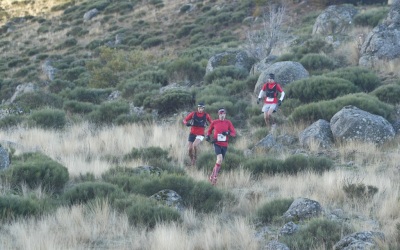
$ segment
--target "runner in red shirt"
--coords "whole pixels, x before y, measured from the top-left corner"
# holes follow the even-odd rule
[[[186,116],[183,122],[186,126],[191,126],[190,133],[188,139],[189,143],[188,146],[188,150],[189,156],[191,160],[191,164],[194,166],[196,164],[197,152],[197,148],[201,141],[203,141],[205,133],[205,129],[206,125],[211,123],[212,119],[208,113],[204,112],[205,106],[203,102],[198,103],[198,110],[192,112]]]
[[[257,102],[258,105],[264,95],[265,96],[264,100],[264,104],[262,108],[262,112],[264,113],[264,119],[267,126],[267,128],[270,124],[273,129],[275,126],[275,122],[273,122],[272,118],[272,114],[277,108],[277,106],[280,106],[284,98],[285,94],[282,88],[279,83],[276,83],[274,79],[275,77],[273,73],[269,74],[269,78],[260,91]],[[278,98],[278,92],[280,92],[280,97],[278,101]]]
[[[225,119],[226,115],[226,112],[224,108],[219,108],[218,113],[219,119],[213,120],[207,132],[206,140],[211,141],[210,135],[213,132],[212,142],[214,146],[215,154],[216,152],[217,158],[216,163],[213,169],[213,171],[209,178],[212,185],[216,185],[217,181],[218,174],[223,160],[227,151],[228,146],[228,142],[229,136],[236,137],[236,132],[234,127],[230,120]]]

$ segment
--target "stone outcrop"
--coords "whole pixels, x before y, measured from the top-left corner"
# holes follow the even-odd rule
[[[293,220],[300,221],[311,218],[320,216],[321,215],[323,210],[322,207],[319,202],[305,198],[298,198],[291,204],[288,210],[284,213],[283,217],[287,220]]]
[[[308,127],[299,134],[299,140],[301,145],[306,148],[310,148],[313,144],[318,145],[319,148],[331,148],[333,145],[334,140],[332,132],[330,128],[330,124],[327,120],[320,119]]]
[[[314,24],[312,34],[315,35],[321,35],[325,36],[332,35],[344,34],[349,31],[352,25],[352,21],[354,17],[357,13],[357,9],[352,5],[346,4],[341,5],[332,5],[325,9],[317,18]]]
[[[338,112],[331,118],[330,123],[332,133],[335,140],[341,140],[348,141],[353,140],[365,142],[371,142],[381,144],[385,142],[394,138],[395,132],[392,125],[384,118],[380,116],[369,113],[358,108],[350,105],[343,108]]]
[[[208,63],[206,69],[206,74],[210,73],[218,67],[225,66],[234,66],[238,68],[244,69],[249,72],[255,61],[256,60],[248,56],[248,54],[244,51],[239,51],[241,50],[237,51],[228,51],[214,55],[208,61]]]

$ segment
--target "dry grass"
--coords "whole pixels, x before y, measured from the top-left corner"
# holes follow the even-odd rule
[[[345,166],[319,175],[311,172],[300,173],[296,176],[288,175],[265,176],[256,181],[251,179],[248,171],[240,167],[234,172],[222,173],[219,179],[218,187],[234,194],[238,202],[234,206],[224,207],[220,214],[203,215],[189,209],[182,214],[183,224],[160,224],[152,231],[131,227],[127,223],[126,215],[118,214],[110,209],[107,204],[96,204],[88,209],[82,206],[58,209],[56,214],[46,216],[38,220],[17,221],[4,227],[5,232],[0,237],[6,248],[33,249],[68,249],[99,247],[107,249],[259,249],[262,243],[254,240],[255,229],[250,219],[252,215],[264,203],[278,198],[303,197],[318,201],[328,212],[337,209],[341,209],[354,227],[359,230],[378,230],[384,232],[388,238],[388,242],[394,242],[397,232],[394,226],[400,222],[399,201],[400,191],[398,162],[399,142],[393,141],[390,148],[366,143],[348,142],[336,146],[339,164]],[[166,149],[183,166],[186,155],[186,145],[187,129],[178,123],[117,126],[100,129],[95,129],[86,123],[72,126],[61,132],[19,128],[9,131],[0,131],[0,138],[20,144],[16,154],[28,150],[39,150],[66,166],[72,175],[89,172],[98,176],[112,166],[100,157],[106,154],[117,155],[127,154],[133,147],[142,147],[157,146]],[[342,188],[345,183],[360,183],[378,188],[378,193],[369,200],[350,200]],[[197,180],[206,180],[207,174],[203,170],[187,169],[188,175]],[[44,195],[40,188],[35,191],[38,198]],[[0,192],[5,192],[10,188],[2,184]],[[246,141],[237,143],[245,148]],[[142,162],[134,162],[133,165],[139,166]],[[227,216],[232,218],[223,223]],[[202,150],[209,150],[204,144]],[[289,129],[282,127],[282,132]],[[348,165],[351,160],[354,164]]]

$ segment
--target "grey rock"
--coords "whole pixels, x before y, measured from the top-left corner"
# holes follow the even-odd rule
[[[10,164],[10,157],[8,152],[5,148],[0,145],[0,170],[3,170],[9,168]]]
[[[42,65],[42,70],[43,72],[50,81],[53,81],[55,76],[57,72],[57,69],[52,66],[50,60],[45,60],[45,61]]]
[[[236,51],[228,51],[214,55],[208,61],[208,63],[206,69],[206,74],[210,73],[211,72],[216,68],[222,66],[235,66],[235,67],[243,69],[249,72],[252,66],[255,61],[253,58],[249,57],[247,53],[244,51],[238,50],[234,50]]]
[[[294,81],[309,77],[309,73],[301,64],[297,62],[287,61],[279,62],[273,64],[260,74],[254,89],[254,93],[257,97],[263,85],[268,79],[270,73],[275,74],[275,81],[283,87],[288,84]]]
[[[164,189],[149,197],[161,202],[169,207],[173,208],[179,211],[179,212],[183,212],[184,210],[183,201],[181,196],[174,191],[173,190],[165,189]]]
[[[266,246],[262,249],[267,250],[290,250],[290,249],[286,244],[279,242],[275,240],[268,242]]]
[[[359,61],[359,65],[371,68],[375,67],[376,63],[382,60],[390,61],[396,59],[400,57],[400,1],[395,1],[391,7],[387,17],[382,23],[377,26],[368,34],[363,43],[360,50],[361,55]]]
[[[291,221],[287,223],[280,229],[279,234],[282,236],[287,235],[291,235],[295,233],[299,228],[299,226],[293,222]]]
[[[334,245],[333,249],[338,250],[365,250],[380,249],[378,244],[377,243],[377,242],[384,241],[385,237],[383,233],[379,232],[371,231],[365,231],[361,232],[358,232],[348,235],[344,237],[338,242]]]
[[[299,134],[299,140],[301,145],[306,148],[310,148],[313,143],[317,144],[319,148],[331,148],[333,145],[334,140],[332,132],[330,127],[330,123],[326,120],[320,119],[308,127]]]
[[[297,198],[291,205],[288,210],[284,213],[283,217],[288,220],[302,220],[317,217],[322,214],[323,209],[321,205],[316,201],[305,198]]]
[[[377,144],[381,144],[385,142],[394,138],[395,134],[393,127],[387,120],[380,116],[369,113],[358,108],[350,105],[343,108],[332,117],[330,121],[330,124],[333,136],[337,140],[342,140],[347,141],[354,140],[366,142],[372,142]]]
[[[100,12],[95,8],[93,9],[92,9],[86,12],[83,17],[84,21],[86,22],[90,20],[98,14]]]
[[[352,21],[354,17],[357,13],[357,9],[353,5],[347,4],[341,5],[332,5],[326,8],[317,18],[313,28],[312,34],[315,35],[325,35],[323,36],[342,34],[348,32],[352,25]]]

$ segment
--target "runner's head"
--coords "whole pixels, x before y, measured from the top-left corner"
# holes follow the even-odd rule
[[[200,112],[200,113],[204,111],[205,107],[205,106],[204,102],[199,102],[197,106],[198,108],[198,112]]]
[[[276,76],[272,73],[270,73],[269,76],[268,81],[272,82],[273,80],[274,82],[275,77]]]
[[[218,115],[220,120],[224,120],[226,116],[226,110],[223,108],[219,108],[218,111]]]

